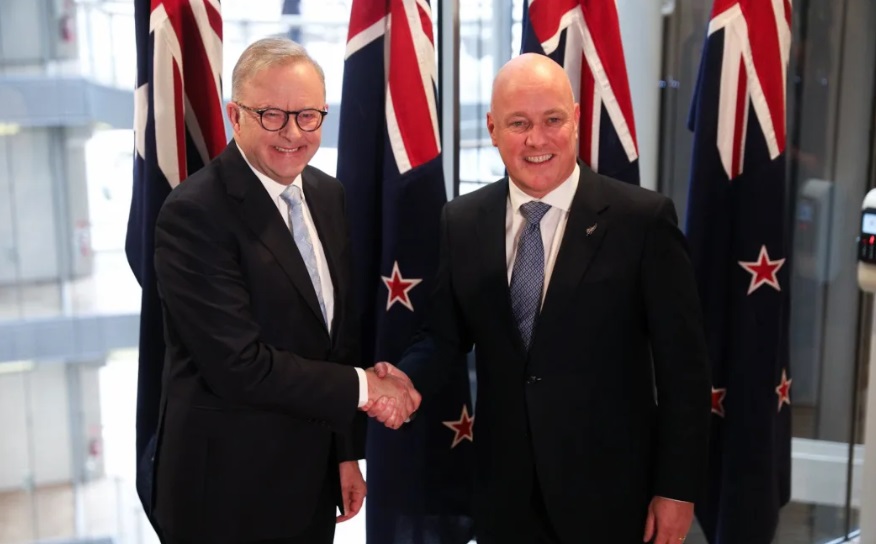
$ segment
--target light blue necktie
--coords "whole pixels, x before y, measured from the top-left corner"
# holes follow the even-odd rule
[[[528,352],[530,346],[536,318],[539,312],[544,282],[545,265],[544,250],[540,228],[540,222],[551,206],[543,202],[531,201],[521,205],[520,210],[527,222],[518,242],[516,257],[513,267],[510,288],[512,311],[525,348]]]
[[[301,191],[297,185],[289,185],[280,196],[288,204],[288,215],[291,233],[300,253],[312,282],[324,321],[327,322],[327,315],[321,287],[321,283],[313,244],[304,220]]]

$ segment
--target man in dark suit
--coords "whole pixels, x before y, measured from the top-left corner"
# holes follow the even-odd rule
[[[358,362],[356,328],[351,307],[351,258],[343,190],[338,181],[308,164],[320,145],[320,129],[326,110],[323,72],[299,45],[281,38],[256,41],[243,53],[233,72],[232,102],[226,106],[235,138],[218,158],[173,190],[163,206],[156,224],[155,267],[164,310],[167,346],[156,461],[154,513],[166,542],[327,544],[332,542],[335,523],[356,515],[364,500],[365,484],[357,464],[364,450],[356,420],[357,408],[368,407],[388,425],[397,428],[419,404],[419,396],[403,378],[384,379],[354,366]],[[335,518],[335,505],[341,506],[342,516]]]
[[[474,435],[476,454],[476,523],[479,543],[636,543],[679,544],[686,536],[703,479],[710,412],[710,388],[700,310],[692,269],[671,201],[659,194],[598,175],[576,160],[579,111],[563,69],[547,57],[527,53],[510,61],[496,76],[487,125],[509,177],[447,203],[442,216],[441,257],[430,315],[420,340],[408,350],[399,365],[427,399],[446,375],[447,366],[474,347],[477,355],[477,402]],[[395,368],[389,374],[406,375]]]

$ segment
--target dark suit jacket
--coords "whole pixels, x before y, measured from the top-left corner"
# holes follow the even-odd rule
[[[351,258],[343,191],[338,181],[310,166],[302,174],[305,197],[325,251],[334,287],[335,311],[331,336],[325,326],[305,264],[278,210],[232,141],[222,154],[171,192],[158,215],[155,237],[155,262],[158,286],[164,308],[166,352],[155,483],[155,515],[162,529],[176,538],[215,543],[291,537],[310,521],[316,499],[329,477],[337,487],[339,461],[362,458],[363,444],[351,436],[358,399],[358,377],[351,366],[358,359],[355,326],[351,321]]]
[[[525,352],[511,312],[505,249],[507,178],[446,204],[442,219],[441,257],[431,311],[422,339],[410,348],[400,363],[426,398],[445,377],[447,365],[474,345],[477,357],[477,402],[474,431],[476,455],[476,521],[479,533],[500,542],[515,542],[518,521],[529,506],[534,482],[539,485],[553,526],[564,544],[592,542],[641,543],[647,506],[654,495],[689,501],[698,498],[707,454],[710,390],[701,314],[692,268],[671,201],[661,195],[596,174],[581,163],[580,180],[529,352]]]

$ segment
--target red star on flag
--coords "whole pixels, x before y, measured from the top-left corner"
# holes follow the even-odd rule
[[[781,290],[776,274],[785,262],[785,258],[773,260],[770,259],[765,245],[762,245],[759,253],[758,260],[754,262],[740,261],[737,263],[753,276],[752,277],[747,294],[750,295],[762,285],[767,285],[780,292]]]
[[[778,399],[778,411],[780,412],[784,403],[790,406],[790,396],[789,396],[792,380],[787,378],[787,372],[783,368],[782,373],[781,381],[775,389]]]
[[[469,416],[466,405],[463,403],[460,420],[443,421],[442,424],[455,432],[455,435],[451,447],[451,449],[456,447],[461,441],[466,440],[473,442],[473,424],[474,418]]]
[[[418,284],[422,282],[422,279],[417,279],[411,278],[405,279],[400,273],[397,260],[394,263],[391,277],[381,277],[388,290],[387,312],[397,301],[410,310],[415,311],[409,296],[409,291]]]
[[[711,412],[716,415],[720,417],[725,417],[725,412],[723,404],[724,399],[726,396],[726,388],[717,388],[717,389],[713,387],[711,395],[712,403]]]

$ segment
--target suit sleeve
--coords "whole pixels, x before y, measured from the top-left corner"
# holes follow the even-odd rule
[[[439,261],[433,290],[430,296],[430,307],[423,327],[404,354],[398,366],[408,374],[415,386],[424,398],[424,402],[438,391],[450,380],[453,364],[462,364],[465,360],[464,356],[472,349],[472,341],[465,327],[462,314],[453,285],[453,252],[451,248],[451,215],[448,204],[443,208],[440,225],[441,239],[439,249]]]
[[[155,231],[155,265],[159,290],[165,311],[166,327],[173,327],[207,385],[214,394],[230,402],[292,414],[301,418],[323,420],[336,429],[348,429],[356,412],[358,396],[358,383],[355,370],[343,364],[310,360],[260,342],[259,327],[251,313],[249,287],[238,260],[237,241],[203,205],[193,199],[175,198],[171,195],[160,212]]]
[[[341,218],[343,223],[344,245],[340,254],[339,265],[341,269],[339,276],[340,281],[346,282],[343,292],[345,297],[342,304],[343,312],[338,323],[337,360],[352,367],[360,364],[361,355],[360,346],[360,330],[355,293],[353,286],[353,266],[349,224],[343,188],[339,183],[341,199],[338,207],[342,212]],[[339,462],[362,459],[365,457],[365,432],[367,425],[367,415],[363,412],[357,411],[349,428],[344,432],[335,433],[335,443],[336,455]]]
[[[696,284],[684,237],[678,228],[675,210],[671,200],[665,199],[652,219],[646,234],[641,272],[652,351],[657,392],[658,424],[655,495],[694,503],[701,496],[707,462],[710,413],[710,380],[700,303],[696,289]]]

